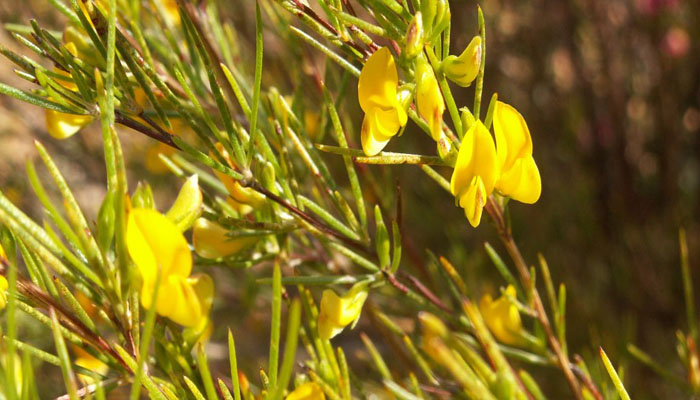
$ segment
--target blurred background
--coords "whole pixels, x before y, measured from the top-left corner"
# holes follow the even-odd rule
[[[686,228],[695,282],[700,278],[700,98],[700,2],[677,0],[609,0],[523,1],[491,0],[482,3],[487,25],[485,101],[496,91],[500,100],[515,106],[525,116],[533,137],[535,155],[543,181],[543,197],[534,206],[511,203],[514,234],[528,262],[535,266],[538,251],[547,258],[555,282],[565,283],[568,290],[568,335],[571,351],[589,357],[602,345],[613,359],[625,366],[627,386],[634,398],[677,398],[683,394],[626,354],[626,344],[634,343],[685,380],[676,352],[676,330],[686,328],[678,247],[678,228]],[[426,249],[450,259],[460,269],[474,293],[495,293],[502,282],[485,255],[482,244],[487,241],[504,254],[492,227],[485,223],[477,231],[470,228],[450,197],[415,167],[367,167],[386,185],[401,184],[407,262],[420,265],[426,261]],[[69,141],[52,141],[44,129],[43,111],[3,96],[0,100],[0,188],[30,215],[36,202],[23,172],[26,161],[36,156],[32,142],[37,137],[51,150],[89,215],[94,215],[104,194],[104,171],[98,127],[87,129]],[[143,168],[143,160],[152,143],[130,131],[122,136],[132,169],[132,184],[144,177],[156,186],[156,199],[165,207],[175,192],[173,180]],[[33,17],[46,26],[61,29],[62,23],[43,0],[28,0],[21,3],[0,1],[0,23],[25,23]],[[452,53],[459,53],[477,33],[475,1],[452,1]],[[394,140],[387,150],[434,153],[434,145],[411,124],[400,140]],[[248,51],[253,44],[250,12],[223,8],[242,32],[243,62],[253,63]],[[242,338],[244,355],[265,357],[264,328],[250,324],[250,337]],[[282,68],[285,56],[276,54],[274,37],[266,37],[266,68]],[[344,111],[358,116],[349,128],[359,144],[360,111],[354,96],[344,101]],[[26,87],[14,74],[8,62],[0,63],[0,81]],[[279,86],[281,92],[293,90],[293,80],[277,79],[270,71],[262,84]],[[473,88],[454,88],[458,106],[473,104]],[[541,372],[558,377],[549,392],[567,395],[565,384],[555,371]],[[238,286],[251,288],[252,278],[237,271]],[[9,35],[0,31],[0,43],[14,49],[19,48]],[[247,311],[261,304],[254,302],[234,306]],[[243,313],[237,319],[257,317]],[[252,2],[242,2],[239,7],[250,7]]]

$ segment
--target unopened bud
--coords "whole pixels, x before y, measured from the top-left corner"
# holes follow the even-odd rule
[[[155,203],[152,190],[149,184],[142,181],[137,184],[137,188],[132,196],[132,204],[133,208],[138,208],[155,209]]]
[[[418,318],[424,331],[425,335],[430,336],[435,336],[445,338],[448,336],[449,332],[447,328],[443,322],[437,317],[433,314],[426,312],[419,312]]]
[[[420,11],[415,14],[415,15],[409,25],[406,36],[405,56],[409,59],[415,58],[422,51],[424,39],[423,17]]]
[[[480,36],[475,36],[459,57],[452,55],[447,57],[441,64],[441,68],[446,77],[461,86],[466,87],[470,86],[478,74],[481,65],[482,51],[482,45]]]

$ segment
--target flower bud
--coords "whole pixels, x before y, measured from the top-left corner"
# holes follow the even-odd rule
[[[192,240],[195,251],[199,256],[208,259],[214,259],[231,256],[253,244],[261,238],[260,236],[251,236],[234,238],[228,236],[229,230],[215,223],[203,218],[200,218],[195,221],[193,228],[193,236]]]
[[[429,38],[436,34],[435,30],[439,27],[446,15],[449,15],[449,7],[447,4],[447,0],[426,0],[421,2],[421,10],[423,27],[427,37]]]
[[[415,71],[416,87],[416,103],[419,115],[425,119],[430,129],[431,135],[435,141],[438,141],[442,132],[442,116],[445,110],[445,106],[442,94],[433,70],[429,63],[422,59],[418,64]]]
[[[475,36],[460,56],[449,55],[441,64],[441,68],[446,77],[461,86],[466,87],[470,86],[476,77],[480,69],[482,54],[482,45],[480,36]]]
[[[416,13],[408,27],[406,35],[406,44],[404,52],[405,56],[409,59],[415,58],[422,51],[424,39],[423,17],[420,11]]]
[[[435,315],[428,312],[419,312],[418,318],[421,324],[425,336],[445,338],[448,336],[449,332],[447,328],[443,322],[437,317]]]
[[[439,155],[441,159],[447,162],[453,166],[455,162],[458,154],[458,151],[453,144],[451,140],[449,140],[445,134],[442,132],[437,145]]]
[[[185,182],[181,188],[177,198],[170,209],[166,214],[169,219],[176,224],[181,231],[187,230],[201,214],[203,198],[198,182],[198,175],[194,174]]]
[[[351,290],[342,297],[338,296],[335,292],[329,289],[324,290],[320,306],[320,311],[318,321],[318,332],[321,339],[328,340],[340,333],[345,327],[358,320],[364,303],[368,295],[367,289],[365,284],[360,283],[355,285]]]
[[[155,209],[155,203],[151,187],[148,183],[141,181],[137,184],[137,188],[132,196],[132,204],[133,208],[138,208]]]

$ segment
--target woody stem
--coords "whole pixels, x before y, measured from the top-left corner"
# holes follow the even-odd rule
[[[536,288],[532,284],[532,279],[526,263],[512,236],[503,216],[503,209],[491,195],[486,205],[486,210],[496,224],[499,235],[506,249],[514,263],[525,288],[531,290],[533,305],[535,312],[535,316],[542,327],[549,343],[550,347],[555,354],[559,365],[565,376],[572,392],[575,398],[579,400],[583,399],[579,383],[572,370],[570,362],[553,331],[539,294]]]

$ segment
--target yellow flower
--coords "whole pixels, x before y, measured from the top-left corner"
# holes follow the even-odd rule
[[[466,132],[460,147],[454,171],[451,180],[451,191],[458,201],[460,207],[464,208],[465,215],[473,227],[477,227],[480,223],[482,212],[488,197],[492,193],[499,176],[499,166],[494,141],[483,123],[478,121]]]
[[[79,366],[85,369],[96,373],[100,375],[105,375],[108,370],[108,366],[88,352],[77,346],[73,346],[73,349],[76,354],[75,365]],[[94,378],[90,375],[78,373],[78,377],[84,385],[88,385],[94,383]]]
[[[263,204],[265,200],[264,196],[251,188],[245,187],[236,180],[229,176],[217,170],[213,170],[218,179],[224,184],[229,194],[226,202],[240,214],[244,215],[249,213]],[[225,148],[220,142],[214,145],[221,156],[232,169],[236,169],[234,164]]]
[[[525,120],[517,110],[508,104],[498,101],[495,107],[493,121],[497,147],[497,154],[501,169],[501,175],[496,185],[496,189],[502,194],[521,202],[530,204],[534,203],[539,199],[541,192],[541,178],[533,157],[533,148],[531,136]]]
[[[66,139],[70,137],[92,121],[93,117],[89,115],[83,115],[64,113],[53,110],[45,109],[45,117],[47,129],[50,135],[57,139]],[[77,87],[74,83],[68,80],[57,79],[55,80],[65,88],[72,91],[76,91]],[[54,68],[54,72],[70,78],[70,73]],[[65,45],[70,52],[76,51],[75,47],[71,42]]]
[[[519,334],[522,328],[522,324],[518,308],[505,296],[516,297],[516,289],[510,284],[506,289],[505,294],[494,301],[489,294],[484,295],[481,300],[479,307],[487,326],[496,338],[505,344],[514,345],[522,343],[521,337]]]
[[[174,25],[179,25],[181,20],[180,21],[180,16],[178,6],[176,0],[160,0],[159,2],[164,9],[166,15]]]
[[[382,47],[369,57],[363,68],[359,79],[358,88],[359,103],[365,114],[362,126],[361,140],[363,149],[366,155],[371,156],[378,154],[407,121],[407,115],[405,110],[402,106],[397,92],[398,86],[398,74],[393,57],[388,48]]]
[[[321,339],[330,339],[340,333],[345,327],[358,319],[368,294],[364,287],[355,287],[342,297],[340,297],[333,291],[329,289],[324,290],[320,306],[320,312],[318,320],[318,332]]]
[[[317,383],[313,382],[308,382],[298,387],[288,395],[286,396],[285,400],[325,400],[325,395],[321,388]]]
[[[197,325],[202,319],[207,317],[211,306],[211,298],[213,294],[213,283],[207,275],[198,275],[190,277],[192,261],[188,244],[177,226],[163,215],[153,209],[133,209],[129,214],[126,238],[128,251],[142,276],[141,302],[144,308],[149,309],[153,306],[152,302],[157,278],[160,273],[158,296],[155,302],[156,312],[183,326],[190,327]]]
[[[0,310],[4,309],[6,305],[7,301],[7,296],[6,292],[8,288],[8,282],[4,276],[0,274]],[[0,249],[1,251],[1,246]]]
[[[200,256],[207,259],[214,259],[231,256],[261,240],[261,236],[250,236],[235,238],[228,237],[229,230],[219,225],[204,218],[200,218],[195,221],[193,228],[193,245],[196,253]]]
[[[461,86],[466,87],[470,86],[476,77],[479,71],[481,63],[482,45],[480,36],[475,36],[459,57],[450,54],[442,63],[441,67],[446,77]]]
[[[427,122],[434,140],[438,142],[442,133],[442,118],[445,108],[443,97],[433,70],[426,61],[418,63],[416,70],[416,101],[418,112]]]

